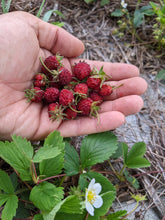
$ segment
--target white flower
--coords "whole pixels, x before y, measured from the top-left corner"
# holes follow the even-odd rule
[[[98,195],[101,191],[102,187],[101,187],[100,183],[95,183],[95,179],[93,178],[90,183],[89,182],[88,189],[86,191],[85,197],[85,201],[86,209],[91,216],[94,216],[94,208],[99,208],[103,205],[103,201],[102,197]]]
[[[127,2],[126,4],[124,0],[121,0],[121,5],[123,8],[127,8]]]

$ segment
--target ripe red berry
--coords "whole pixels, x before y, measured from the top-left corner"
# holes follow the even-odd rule
[[[45,59],[44,63],[46,67],[50,70],[56,70],[61,66],[61,62],[60,62],[62,58],[61,56],[57,55],[52,55],[54,56],[50,56]],[[51,75],[51,74],[42,64],[41,71],[41,72],[45,74],[50,77]]]
[[[102,102],[103,104],[103,97],[96,92],[92,91],[94,92],[91,92],[89,96],[93,101],[97,103],[96,105],[98,106],[99,104],[100,106]]]
[[[91,76],[91,78],[90,76],[87,80],[87,84],[89,88],[94,89],[98,89],[99,88],[101,83],[101,79],[99,78],[95,78]]]
[[[74,92],[82,94],[87,94],[88,92],[88,88],[87,84],[83,83],[78,83],[80,84],[75,85],[74,90]]]
[[[59,109],[59,103],[52,103],[48,105],[48,111],[49,117],[52,117],[55,112]]]
[[[63,106],[67,106],[73,103],[74,99],[73,93],[69,90],[67,89],[62,89],[59,96],[59,104]]]
[[[59,83],[64,86],[64,85],[68,85],[70,82],[72,78],[72,76],[70,72],[67,68],[63,67],[62,66],[59,70]]]
[[[75,77],[76,77],[80,80],[86,79],[85,78],[90,76],[91,70],[92,72],[90,65],[83,61],[82,63],[80,60],[80,62],[74,65],[73,68],[73,75],[75,75]]]
[[[37,87],[33,87],[35,88],[27,89],[25,91],[25,98],[26,96],[28,101],[37,102],[37,103],[42,101],[44,93],[44,92],[41,88]]]
[[[47,78],[45,74],[41,73],[39,73],[35,75],[34,79],[34,83],[33,83],[35,87],[40,87],[40,88],[45,86],[47,82]]]
[[[71,107],[69,107],[63,112],[67,115],[65,115],[66,119],[75,119],[77,116],[77,112],[76,105],[71,105]]]
[[[102,85],[102,86],[99,91],[99,94],[102,96],[107,96],[111,94],[112,92],[113,91],[111,86],[106,84]]]
[[[59,94],[60,93],[58,89],[54,87],[49,87],[45,90],[44,97],[44,101],[45,99],[46,103],[50,103],[55,102],[58,100]]]
[[[84,98],[86,99],[81,99],[77,105],[77,110],[80,111],[81,111],[81,115],[85,115],[88,116],[89,115],[91,111],[91,107],[93,100],[90,98]]]

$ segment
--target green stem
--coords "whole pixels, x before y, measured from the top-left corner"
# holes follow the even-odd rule
[[[122,175],[123,175],[124,169],[125,171],[126,166],[124,165],[119,174]]]
[[[66,177],[66,176],[67,175],[63,176],[60,182],[59,187],[62,186],[63,183]]]
[[[55,178],[63,176],[66,176],[66,174],[60,174],[60,175],[48,177],[44,179],[40,180],[38,180],[37,184],[38,184],[42,182]]]

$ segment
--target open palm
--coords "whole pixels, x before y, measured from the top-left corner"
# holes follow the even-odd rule
[[[112,76],[111,84],[116,86],[124,82],[124,85],[113,92],[112,96],[107,98],[101,106],[99,114],[100,121],[98,125],[96,118],[83,117],[75,120],[63,121],[55,121],[53,122],[49,120],[47,106],[44,106],[40,103],[35,103],[27,102],[25,97],[24,90],[31,87],[34,75],[40,70],[41,66],[39,59],[40,56],[44,59],[50,55],[58,53],[64,56],[63,63],[71,72],[71,67],[78,59],[72,57],[78,57],[84,51],[84,47],[81,41],[68,33],[63,29],[47,23],[30,14],[23,12],[13,12],[0,16],[0,91],[0,139],[10,139],[12,134],[20,135],[31,140],[40,140],[45,138],[48,134],[54,130],[59,130],[64,137],[81,135],[115,129],[120,126],[125,122],[125,116],[131,114],[138,112],[143,107],[143,102],[139,95],[143,94],[147,87],[146,82],[138,76],[139,72],[134,65],[105,63],[98,61],[86,61],[92,66],[99,68],[103,65],[106,73]]]

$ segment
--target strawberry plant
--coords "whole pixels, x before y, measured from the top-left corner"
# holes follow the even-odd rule
[[[119,156],[119,143],[116,136],[111,132],[106,132],[85,136],[82,141],[79,154],[72,145],[69,138],[64,139],[58,131],[53,131],[44,141],[39,147],[26,140],[13,134],[12,141],[0,141],[0,156],[14,171],[8,174],[4,170],[0,169],[0,204],[3,208],[2,212],[1,219],[26,218],[33,216],[33,219],[39,220],[47,219],[51,220],[73,219],[77,220],[92,219],[111,219],[114,214],[118,220],[127,213],[124,211],[107,215],[108,211],[116,197],[116,190],[110,180],[93,167],[97,164],[102,163],[112,157]],[[149,162],[141,156],[146,152],[143,143],[135,144],[133,148],[128,152],[127,145],[123,143],[122,146],[124,158],[124,167],[138,167],[149,166]],[[139,152],[137,152],[137,145],[139,148]]]

